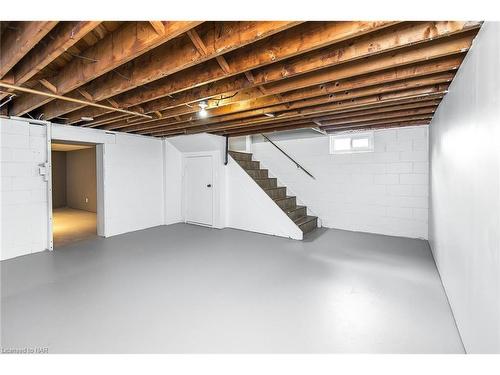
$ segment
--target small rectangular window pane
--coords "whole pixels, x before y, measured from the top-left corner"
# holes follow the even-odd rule
[[[369,142],[368,138],[354,138],[352,142],[352,147],[355,148],[368,148],[369,146]]]
[[[334,134],[330,135],[329,146],[329,150],[330,154],[346,154],[351,153],[370,152],[374,152],[374,139],[373,132],[370,131],[366,132],[354,132],[347,134]]]
[[[350,150],[351,146],[351,139],[349,138],[337,138],[339,139],[334,139],[334,151],[343,151]]]

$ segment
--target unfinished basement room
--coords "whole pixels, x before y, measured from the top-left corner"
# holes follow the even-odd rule
[[[500,354],[500,23],[481,20],[336,20],[331,12],[328,21],[223,20],[219,21],[132,20],[82,21],[9,20],[0,22],[1,236],[1,346],[4,353],[161,353],[222,354],[237,353]]]

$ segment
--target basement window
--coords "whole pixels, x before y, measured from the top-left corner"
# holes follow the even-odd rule
[[[373,132],[365,132],[361,133],[347,133],[334,135],[330,135],[330,154],[342,154],[349,153],[368,152],[372,152],[374,148],[373,136]]]

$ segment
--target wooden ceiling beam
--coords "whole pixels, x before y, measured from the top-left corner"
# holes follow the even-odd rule
[[[227,22],[218,22],[200,26],[200,34],[193,28],[187,31],[188,38],[184,37],[163,45],[117,69],[120,74],[107,74],[86,85],[86,89],[99,101],[112,97],[119,102],[122,107],[127,107],[116,96],[122,93],[163,78],[185,69],[189,68],[225,53],[244,46],[301,23],[296,21],[248,21],[231,23]],[[62,107],[54,104],[44,106],[42,110],[46,117],[50,118],[82,108],[74,105],[66,105]],[[219,30],[231,32],[228,34],[218,35]],[[144,92],[144,87],[139,89]]]
[[[149,21],[150,24],[155,31],[158,35],[163,35],[165,32],[165,25],[163,21]]]
[[[397,112],[402,113],[406,111],[416,110],[421,113],[428,113],[436,109],[439,103],[439,100],[432,100],[428,101],[416,102],[399,105],[394,105],[391,103],[385,106],[373,106],[372,108],[359,110],[358,108],[348,109],[343,111],[331,112],[334,114],[324,117],[330,119],[356,119],[364,116],[371,115],[380,114],[384,117]],[[315,123],[319,126],[323,126],[323,120],[320,118],[312,116],[307,116],[300,118],[295,118],[272,123],[257,124],[252,126],[246,126],[243,131],[252,131],[263,126],[269,126],[278,127],[298,124],[307,121],[311,121]],[[242,131],[241,128],[235,127],[233,128],[225,128],[227,133]]]
[[[57,21],[23,21],[21,22],[14,22],[11,26],[13,29],[3,35],[0,42],[0,79],[4,77],[44,36],[57,25]]]
[[[57,87],[50,82],[46,79],[41,79],[40,81],[39,79],[39,83],[51,92],[57,95],[58,91]]]
[[[86,35],[101,23],[100,21],[65,21],[61,22],[49,32],[46,39],[46,43],[40,43],[33,48],[13,69],[14,79],[14,84],[21,85],[30,79]]]
[[[439,38],[431,42],[422,44],[424,40],[430,42],[429,27],[437,26],[433,23],[424,23],[409,23],[404,29],[401,25],[399,34],[391,33],[392,29],[377,31],[376,36],[366,35],[361,43],[356,39],[346,45],[336,45],[312,53],[313,57],[309,54],[295,58],[292,62],[284,63],[293,65],[294,74],[302,75],[284,80],[293,74],[282,74],[285,65],[281,63],[271,65],[265,68],[266,75],[260,69],[252,72],[253,84],[243,77],[238,79],[236,86],[228,82],[222,82],[222,90],[227,89],[235,90],[255,86],[269,81],[267,74],[274,75],[277,80],[274,84],[266,84],[265,91],[262,95],[278,93],[312,85],[311,77],[302,73],[307,73],[322,68],[318,76],[325,80],[327,75],[329,80],[338,80],[357,75],[365,74],[399,66],[424,62],[430,59],[462,53],[468,49],[477,29],[469,31],[472,25],[468,23],[436,23],[441,34],[433,33],[433,38]],[[147,113],[153,110],[161,110],[163,106],[174,101],[170,98],[165,98],[146,103],[145,108]],[[361,60],[362,57],[371,56],[373,48],[371,44],[389,45],[389,53],[374,56],[366,60]],[[180,84],[183,78],[170,80],[172,85]],[[324,67],[330,61],[333,65],[327,73]],[[402,50],[393,51],[397,44]],[[218,83],[215,82],[210,90],[214,93],[213,88]],[[463,35],[457,30],[467,30]],[[354,60],[358,60],[350,64],[344,64]],[[420,40],[419,44],[415,44],[416,40]],[[181,92],[175,96],[183,96]],[[422,38],[428,39],[418,39],[417,34]],[[153,102],[160,106],[152,105]],[[379,48],[378,52],[384,51]],[[340,62],[345,63],[337,66]]]
[[[347,122],[345,123],[340,123],[333,126],[323,126],[322,130],[328,131],[342,129],[355,128],[365,126],[378,125],[382,125],[394,123],[398,123],[410,121],[431,121],[433,114],[431,113],[429,114],[416,115],[404,116],[396,117],[388,119],[378,119],[356,123]]]
[[[403,98],[395,100],[353,106],[322,113],[318,114],[314,113],[296,117],[287,118],[271,119],[257,124],[253,123],[241,124],[243,126],[230,126],[218,129],[216,128],[207,132],[215,134],[221,134],[235,131],[248,132],[248,134],[255,134],[255,130],[262,126],[269,127],[281,127],[299,125],[311,121],[321,121],[322,117],[317,116],[325,116],[322,118],[328,118],[339,115],[344,115],[347,113],[360,113],[364,111],[389,110],[411,105],[413,109],[421,106],[438,105],[443,95],[437,95],[431,99],[423,97]],[[150,134],[152,136],[170,136],[181,133],[186,134],[194,134],[200,132],[199,128],[192,130],[188,129],[173,129],[173,130]]]
[[[321,123],[325,122],[325,121],[348,117],[353,118],[358,116],[390,112],[403,110],[416,109],[428,107],[437,107],[441,101],[438,99],[434,99],[432,100],[428,100],[412,102],[409,102],[405,104],[391,104],[388,106],[369,106],[365,109],[361,109],[355,108],[350,110],[342,111],[337,111],[330,115],[324,115],[321,117],[314,118]]]
[[[432,74],[446,73],[451,75],[453,70],[456,70],[463,60],[463,55],[449,57],[426,61],[422,63],[412,64],[366,75],[356,76],[343,79],[339,79],[338,69],[334,68],[329,68],[324,72],[316,72],[308,74],[307,82],[312,84],[310,87],[284,92],[280,89],[279,85],[274,86],[271,93],[281,93],[283,101],[293,101],[326,94],[330,94],[364,87],[377,84],[382,84],[400,80],[409,79]],[[231,95],[226,99],[220,100],[216,99],[217,106],[230,104],[260,98],[264,96],[254,88],[250,88],[236,93],[236,95]],[[161,112],[164,118],[172,114],[177,115],[187,113],[193,113],[199,109],[180,105],[175,107],[167,109]],[[188,101],[197,97],[198,88],[192,90],[187,97],[179,97],[178,102],[182,103]],[[77,122],[80,117],[70,116],[68,122],[69,123]],[[150,113],[146,102],[145,109],[146,113]],[[288,88],[285,80],[281,83]],[[366,64],[367,68],[372,64]],[[210,106],[211,100],[208,100]]]
[[[285,46],[279,44],[267,47],[263,53],[259,52],[257,44],[249,53],[237,51],[232,54],[224,56],[234,73],[242,73],[252,69],[253,81],[252,85],[247,81],[244,87],[255,86],[266,84],[266,91],[271,92],[268,83],[332,66],[407,47],[411,47],[414,53],[410,54],[403,52],[391,61],[395,61],[399,58],[398,65],[405,65],[405,60],[401,57],[406,57],[407,61],[414,61],[420,57],[420,61],[425,61],[428,55],[439,55],[438,51],[445,43],[448,48],[444,48],[443,55],[452,50],[457,53],[470,47],[473,34],[453,39],[454,44],[449,40],[438,40],[442,38],[469,30],[473,27],[470,23],[428,22],[406,23],[361,36],[353,35],[354,40],[338,43],[283,62],[278,61],[281,57],[286,58],[292,57],[288,55],[266,54],[270,50],[286,51],[286,46],[293,45],[293,37],[292,30],[284,34],[292,40],[284,42]],[[158,87],[153,87],[149,90],[142,90],[140,95],[136,95],[132,92],[118,99],[126,106],[130,106],[188,89],[194,86],[219,80],[225,76],[216,66],[200,66],[193,70],[187,70],[165,82],[158,82]],[[304,42],[294,47],[294,51],[302,47],[305,51],[310,50]],[[433,41],[435,42],[420,49],[419,43]],[[160,110],[165,108],[151,108],[149,104],[147,110]],[[231,91],[235,91],[242,88],[231,87]],[[263,66],[266,59],[271,65]],[[391,58],[391,54],[385,54],[387,59]]]
[[[392,93],[386,93],[382,95],[374,95],[356,99],[352,99],[342,102],[337,102],[286,111],[273,118],[262,116],[254,116],[253,118],[232,120],[226,122],[211,124],[175,124],[167,125],[162,128],[152,129],[147,129],[142,131],[138,131],[139,134],[155,134],[177,129],[181,128],[188,129],[198,132],[203,132],[207,131],[211,132],[226,128],[251,126],[260,123],[269,123],[292,119],[307,116],[316,117],[320,117],[322,113],[329,113],[346,109],[354,108],[358,108],[375,104],[380,104],[385,102],[394,104],[406,99],[415,100],[424,99],[428,97],[434,98],[435,95],[443,95],[446,93],[447,85],[437,85],[437,86],[417,88],[417,89],[404,90]]]
[[[259,100],[247,101],[250,103],[238,103],[214,109],[208,111],[208,118],[201,120],[190,117],[183,117],[185,125],[189,127],[201,125],[205,125],[234,120],[244,120],[245,118],[268,114],[278,115],[281,112],[286,111],[329,103],[342,102],[368,96],[379,95],[415,88],[432,86],[437,84],[450,82],[452,75],[444,74],[440,75],[415,79],[368,87],[356,90],[343,91],[334,96],[330,95],[323,95],[311,97],[291,102],[283,103],[277,98],[273,96],[264,97]],[[116,130],[122,128],[126,131],[136,131],[146,129],[153,129],[163,126],[164,120],[141,122],[141,124],[131,126],[125,123],[109,125],[105,130]]]
[[[82,53],[85,59],[75,58],[53,77],[51,78],[53,83],[58,89],[59,93],[63,95],[108,72],[173,38],[183,33],[199,23],[197,22],[168,22],[164,34],[159,35],[150,27],[148,22],[128,22],[108,35]],[[33,95],[23,95],[15,100],[9,114],[19,116],[50,102],[52,98],[48,97],[44,98]],[[43,91],[47,89],[40,85],[36,90]]]
[[[209,55],[209,52],[207,47],[194,28],[190,30],[186,33],[191,41],[193,45],[194,45],[198,52],[201,56],[205,56]]]
[[[280,33],[251,44],[251,45],[226,54],[224,56],[232,75],[240,74],[248,70],[266,65],[329,45],[372,32],[395,24],[395,22],[308,22],[298,27],[292,28],[285,33]],[[124,107],[131,107],[145,102],[163,97],[197,86],[210,83],[228,76],[222,69],[216,59],[208,61],[204,64],[185,69],[162,80],[158,80],[148,85],[148,90],[137,88],[116,97],[117,101]],[[159,109],[151,109],[152,112]]]
[[[351,122],[351,117],[345,117],[334,124],[328,126],[321,123],[320,128],[351,124],[354,126],[357,124],[361,123],[365,124],[367,121],[380,120],[388,122],[396,120],[399,122],[398,118],[410,116],[424,116],[422,117],[432,116],[437,106],[431,106],[429,107],[425,107],[408,110],[393,111],[387,112],[380,116],[373,115],[369,116],[366,115],[354,117]],[[315,119],[303,119],[305,120],[279,124],[280,125],[272,124],[269,126],[257,125],[253,127],[248,127],[243,130],[246,132],[257,132],[266,128],[278,128],[290,126],[294,126],[298,123],[299,125],[305,121],[312,122],[318,125]],[[238,128],[225,131],[224,134],[229,134],[241,132],[242,130]]]
[[[289,126],[275,127],[267,128],[265,127],[251,131],[232,132],[226,133],[215,133],[221,135],[227,135],[231,137],[250,135],[257,135],[263,133],[270,133],[293,130],[299,129],[303,129],[316,127],[314,123],[303,122],[305,123]],[[412,126],[427,125],[431,122],[427,120],[416,120],[412,121],[402,121],[394,123],[390,123],[379,125],[363,125],[355,126],[347,128],[337,128],[329,132],[338,131],[352,130],[373,129],[401,127]]]
[[[432,117],[437,107],[422,107],[422,108],[407,110],[389,112],[382,114],[378,113],[369,115],[365,115],[353,117],[346,117],[328,121],[321,122],[321,127],[327,127],[345,124],[354,124],[362,122],[378,120],[390,119],[405,116],[420,116],[424,115]]]
[[[407,76],[413,72],[420,74],[426,71],[438,71],[444,69],[457,69],[464,56],[458,55],[463,53],[464,48],[468,48],[472,40],[472,35],[468,35],[454,37],[450,39],[446,39],[438,40],[427,45],[408,48],[402,51],[390,53],[355,62],[352,64],[345,64],[322,70],[318,73],[312,73],[299,77],[282,80],[277,86],[268,86],[267,93],[272,94],[286,90],[293,90],[304,86],[313,83],[323,82],[327,79],[334,82],[333,87],[340,86],[341,80],[347,79],[356,76],[379,72],[381,70],[394,69],[388,73],[388,77],[393,76]],[[146,103],[145,110],[148,114],[151,108]],[[442,58],[449,55],[453,56],[450,58]],[[248,85],[247,80],[243,80]],[[293,79],[293,83],[288,81]],[[409,65],[401,68],[401,66]]]

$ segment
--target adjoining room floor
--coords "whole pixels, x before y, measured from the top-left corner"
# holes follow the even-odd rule
[[[65,207],[61,208],[53,209],[53,231],[54,247],[59,248],[84,239],[94,238],[97,236],[96,229],[96,213],[87,211]]]
[[[297,241],[230,229],[218,230],[183,224],[176,224],[126,234],[106,239],[100,238],[79,242],[52,252],[38,253],[2,262],[2,348],[48,347],[49,352],[122,353],[204,353],[227,352],[254,353],[349,352],[380,353],[463,353],[463,348],[446,297],[426,241],[327,229],[307,241]]]

